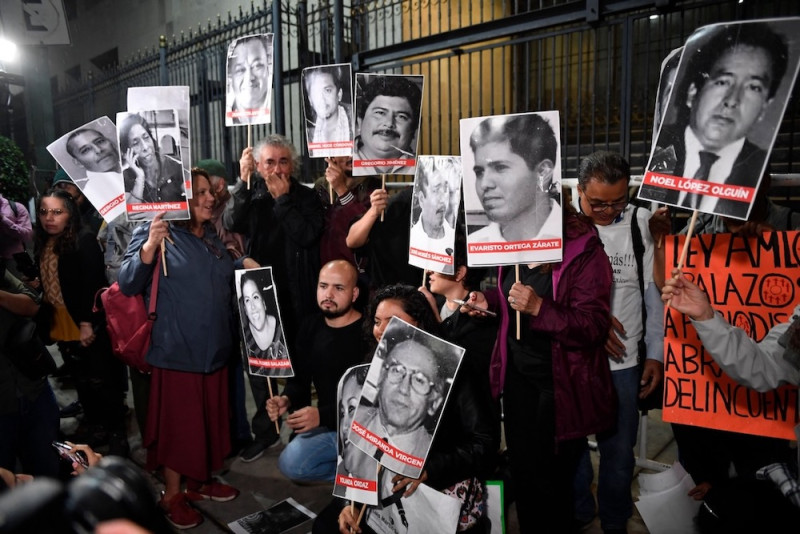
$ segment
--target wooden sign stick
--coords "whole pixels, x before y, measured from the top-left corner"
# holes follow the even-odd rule
[[[381,176],[382,184],[381,188],[384,190],[386,189],[386,178],[385,174],[382,174]],[[384,220],[384,211],[381,212],[381,222],[385,221]]]
[[[271,380],[268,376],[266,379],[268,387],[269,393],[270,398],[273,398],[273,392],[271,384]],[[277,433],[280,434],[280,429],[277,418],[274,422]]]
[[[694,211],[688,227],[686,237],[679,261],[677,267],[678,271],[681,269],[686,259],[691,238],[694,231],[695,226],[698,215],[698,211],[696,208]],[[671,298],[666,303],[667,307],[669,307],[671,303]],[[677,278],[679,275],[676,274],[673,278]]]
[[[356,525],[357,527],[360,523],[365,512],[367,505],[368,504],[364,503],[359,513],[358,517],[356,521]],[[382,464],[378,464],[377,467],[377,471],[376,478],[379,482],[380,480],[380,473],[382,468]],[[355,531],[352,529],[349,530],[352,534]]]
[[[520,311],[516,309],[516,340],[520,340],[521,335],[520,328],[521,320]],[[515,264],[515,274],[516,282],[520,282],[519,268],[519,264]]]
[[[165,240],[162,240],[160,244],[160,249],[162,264],[163,274],[166,278],[168,275],[167,271],[166,256],[166,245]]]
[[[364,503],[359,513],[357,520],[356,525],[360,524],[360,522],[363,516],[366,509],[367,505],[368,504]]]

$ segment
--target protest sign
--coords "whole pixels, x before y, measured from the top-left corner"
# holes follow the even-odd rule
[[[235,281],[244,345],[249,374],[272,377],[287,377],[294,376],[292,365],[285,339],[271,266],[255,269],[235,270]]]
[[[685,275],[708,293],[711,304],[730,323],[745,330],[755,340],[761,340],[774,325],[788,321],[800,297],[797,290],[800,261],[800,231],[764,233],[760,236],[747,239],[737,234],[706,234],[691,239],[683,269]],[[663,421],[794,440],[793,428],[798,424],[798,387],[786,386],[767,392],[758,392],[736,383],[723,372],[706,351],[688,317],[668,307],[665,317],[664,397]],[[667,264],[677,264],[686,236],[671,236],[666,243]]]

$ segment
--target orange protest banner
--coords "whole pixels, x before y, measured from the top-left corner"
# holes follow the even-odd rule
[[[733,234],[709,234],[691,238],[683,272],[708,293],[712,305],[731,323],[745,330],[759,342],[774,325],[787,322],[800,297],[800,232],[768,232],[759,237],[746,239]],[[665,311],[664,404],[662,416],[664,421],[787,439],[795,439],[793,429],[798,423],[798,387],[790,386],[763,393],[741,386],[727,376],[704,349],[689,318],[671,308]],[[667,265],[676,265],[686,236],[670,236],[666,243]]]

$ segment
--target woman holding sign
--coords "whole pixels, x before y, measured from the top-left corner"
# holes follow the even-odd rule
[[[120,289],[128,295],[143,294],[147,302],[154,268],[165,269],[159,280],[156,310],[158,317],[154,323],[147,360],[153,367],[147,422],[143,443],[148,448],[147,469],[163,468],[165,491],[160,503],[171,523],[181,529],[197,526],[203,517],[186,501],[208,499],[221,502],[234,499],[238,494],[236,488],[211,480],[211,471],[220,469],[230,448],[227,363],[232,343],[233,320],[231,294],[235,264],[217,236],[211,223],[215,199],[206,172],[196,168],[192,170],[193,198],[189,201],[191,220],[169,223],[162,219],[163,211],[151,222],[140,226],[135,230],[119,274]],[[181,478],[186,478],[186,492],[181,491]],[[155,261],[161,253],[161,264]]]
[[[579,459],[587,444],[585,437],[611,427],[616,422],[616,399],[604,345],[610,324],[610,295],[612,274],[608,259],[592,222],[568,204],[565,208],[563,261],[559,263],[520,265],[518,278],[511,269],[498,269],[498,286],[495,291],[470,293],[468,304],[493,310],[500,315],[501,323],[490,367],[491,392],[496,398],[503,392],[505,415],[505,434],[509,452],[521,532],[570,532],[574,512],[573,481]],[[462,307],[462,313],[479,316],[484,313]]]
[[[426,460],[423,472],[419,479],[404,477],[382,468],[392,480],[392,492],[403,495],[400,505],[413,494],[421,483],[462,500],[461,519],[458,532],[485,532],[487,521],[485,514],[485,487],[483,482],[495,466],[496,452],[499,445],[499,424],[492,412],[490,399],[481,397],[480,390],[475,384],[476,379],[466,367],[462,367],[458,372]],[[370,306],[372,320],[364,323],[372,326],[371,331],[376,343],[380,340],[391,318],[395,316],[412,325],[439,335],[439,324],[424,295],[412,286],[398,284],[384,287],[375,294]],[[342,503],[336,500],[317,517],[312,533],[346,532],[357,524],[358,509],[354,517],[350,507],[342,507]],[[374,532],[369,526],[369,514],[382,512],[370,507],[365,514],[366,519],[358,525],[362,533]],[[412,507],[406,506],[405,513],[410,524],[414,519]],[[335,514],[340,511],[336,527]],[[392,495],[380,495],[384,500]]]

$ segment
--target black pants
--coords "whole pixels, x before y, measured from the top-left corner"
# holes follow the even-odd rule
[[[87,347],[82,347],[79,342],[58,342],[63,358],[72,360],[75,365],[73,375],[79,400],[83,406],[86,422],[93,425],[98,425],[108,432],[125,433],[124,405],[125,391],[127,384],[127,376],[124,364],[112,354],[110,339],[104,328],[99,328],[96,333],[95,341]]]
[[[697,522],[701,532],[705,534],[716,534],[766,532],[792,532],[800,522],[800,509],[795,506],[786,498],[781,493],[771,481],[756,480],[748,477],[740,477],[725,481],[712,487],[706,495],[705,502],[698,513]]]
[[[510,360],[507,369],[503,401],[505,417],[505,435],[507,444],[517,512],[521,533],[564,533],[570,530],[574,513],[573,481],[579,460],[587,444],[584,438],[555,443],[555,410],[551,368],[547,365],[542,366],[541,376],[522,375]]]

